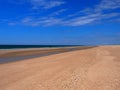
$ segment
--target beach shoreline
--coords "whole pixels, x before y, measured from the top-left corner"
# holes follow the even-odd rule
[[[40,57],[30,58],[26,60],[22,60],[8,63],[0,64],[0,90],[120,90],[120,47],[119,45],[117,46],[101,46],[89,48],[80,49],[67,52]]]
[[[78,47],[59,47],[55,48],[57,47],[51,48],[33,48],[19,49],[9,49],[1,50],[0,53],[0,64],[12,62],[22,60],[33,58],[37,57],[41,57],[50,55],[62,53],[71,51],[84,49],[96,47],[94,46],[78,46],[80,47],[76,46]]]

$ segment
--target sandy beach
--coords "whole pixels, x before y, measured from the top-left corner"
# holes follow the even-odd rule
[[[63,53],[61,53],[48,55],[47,56],[39,57],[29,58],[25,60],[22,60],[11,62],[0,64],[0,90],[120,90],[120,46],[98,46],[96,47],[89,48],[83,49],[73,50],[65,52],[65,50],[60,51]],[[20,53],[16,52],[11,51],[12,52],[7,51],[3,52],[4,51],[0,51],[0,58],[3,58],[8,57],[6,58],[14,57],[15,53],[16,53],[16,57],[25,55],[40,54],[40,52],[36,51],[28,51],[23,53],[23,51],[19,52]]]

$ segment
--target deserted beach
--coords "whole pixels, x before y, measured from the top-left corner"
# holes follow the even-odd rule
[[[97,47],[67,52],[40,57],[38,57],[30,59],[13,62],[8,63],[0,64],[0,90],[119,90],[120,88],[120,46],[99,46]]]
[[[0,90],[120,90],[120,0],[0,0]]]

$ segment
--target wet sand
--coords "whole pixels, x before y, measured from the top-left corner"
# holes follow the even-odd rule
[[[0,64],[12,62],[23,60],[25,60],[33,58],[46,56],[54,54],[62,53],[76,50],[88,49],[89,48],[93,48],[96,46],[79,46],[75,47],[67,47],[53,48],[39,48],[35,49],[37,48],[27,49],[10,49],[0,50]]]
[[[56,54],[40,57],[30,58],[26,60],[22,60],[8,63],[0,64],[0,90],[120,90],[120,46],[98,46],[98,47],[74,50],[73,51]],[[11,57],[12,54],[5,54],[7,52],[4,52],[4,55],[2,54],[1,58],[7,57]],[[18,56],[22,54],[17,54]]]

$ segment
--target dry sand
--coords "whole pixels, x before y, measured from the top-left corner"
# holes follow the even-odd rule
[[[0,90],[120,90],[120,46],[100,46],[98,47],[81,50],[74,51],[57,54],[48,56],[33,58],[32,59],[8,63],[4,64],[0,64]]]

